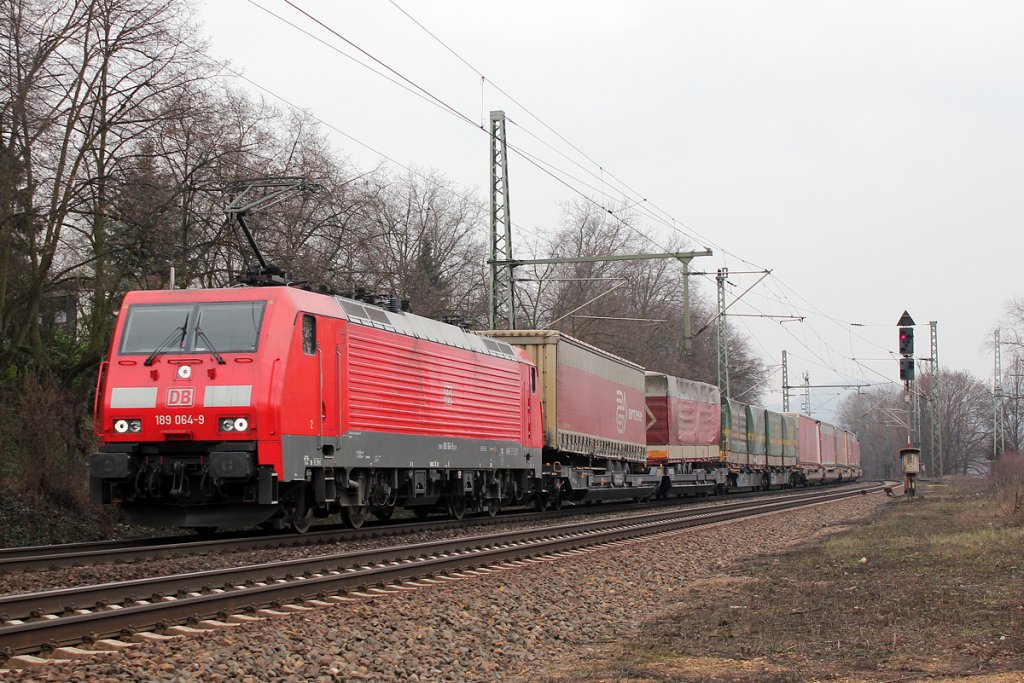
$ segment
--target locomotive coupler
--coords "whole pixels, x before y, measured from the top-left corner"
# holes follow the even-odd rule
[[[172,467],[173,480],[171,488],[169,492],[171,496],[180,497],[187,495],[186,487],[187,481],[184,462],[179,461],[175,461]]]

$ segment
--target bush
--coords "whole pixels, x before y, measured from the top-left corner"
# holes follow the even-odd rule
[[[993,486],[995,498],[1001,510],[1009,517],[1024,520],[1024,456],[1015,452],[1006,452],[1000,459],[992,463],[990,478]]]
[[[92,446],[91,426],[88,422],[88,408],[76,399],[75,392],[50,373],[26,371],[13,378],[7,378],[0,386],[0,493],[25,500],[44,499],[71,509],[84,510],[88,504],[88,470],[87,455]]]

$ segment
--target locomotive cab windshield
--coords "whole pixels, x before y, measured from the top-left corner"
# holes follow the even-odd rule
[[[147,355],[147,366],[160,354],[210,353],[216,357],[224,353],[255,353],[265,307],[265,301],[235,301],[224,302],[185,304],[136,304],[129,307],[119,350],[120,355]]]

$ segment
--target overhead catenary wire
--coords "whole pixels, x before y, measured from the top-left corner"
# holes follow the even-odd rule
[[[295,3],[290,0],[282,0],[288,5],[378,65],[388,73],[384,73],[359,60],[353,60],[383,77],[463,121],[478,129],[482,129],[481,125],[457,109],[359,46]],[[665,251],[665,248],[645,231],[639,229],[620,215],[621,210],[612,209],[580,190],[579,185],[601,194],[607,194],[604,190],[591,185],[585,181],[515,144],[508,144],[509,149],[518,154],[533,166],[588,202],[593,204],[650,243]],[[624,195],[631,193],[639,198],[633,200],[637,213],[654,221],[666,225],[678,234],[691,239],[695,236],[703,239],[704,243],[714,246],[724,255],[728,255],[756,267],[760,267],[752,262],[732,252],[714,240],[707,238],[661,209],[631,187],[622,183],[629,192],[622,192],[621,188],[614,188]],[[596,166],[601,173],[602,184],[606,174],[621,184],[621,180],[568,140],[521,103],[498,86],[425,26],[396,4],[392,4],[474,72],[479,77],[514,102],[535,119],[578,153]],[[780,281],[780,285],[793,292],[819,315],[834,322],[838,321],[810,302],[797,291]],[[273,13],[269,13],[349,58],[354,58],[326,42]],[[831,352],[835,352],[819,333],[812,329],[812,332]],[[688,234],[678,228],[676,224],[685,226],[692,234]],[[654,211],[662,212],[668,219],[657,216]],[[248,0],[251,4],[267,11],[252,0]],[[531,137],[540,138],[530,133]],[[804,345],[810,349],[805,340]],[[567,157],[559,152],[560,156]],[[389,72],[393,77],[388,76]]]
[[[359,46],[313,14],[300,7],[291,0],[282,1],[325,30],[383,68],[408,85],[405,89],[413,88],[418,93],[455,117],[490,136],[490,131],[480,125],[441,98]],[[526,153],[519,145],[506,142],[506,146],[517,153],[536,168],[578,195],[585,201],[593,204],[653,245],[665,251],[664,247],[644,231],[631,224],[618,215],[616,211],[602,204],[561,177],[558,173],[572,177],[571,174],[560,170],[555,173],[556,166],[547,162],[541,163],[536,155]],[[261,6],[253,0],[246,1],[318,41],[329,46],[325,41]],[[380,75],[379,71],[362,62],[355,60],[359,64]],[[331,48],[351,59],[351,56],[331,45]],[[573,177],[578,182],[582,181]]]
[[[545,128],[595,166],[602,174],[606,173],[629,192],[638,197],[636,204],[648,203],[648,198],[606,168],[552,127],[519,100],[495,83],[422,23],[416,19],[393,0],[389,0],[397,9],[482,79],[489,83],[499,92],[504,95]],[[687,225],[653,203],[649,203],[651,207],[665,216],[660,218],[653,213],[646,213],[653,220],[688,238],[714,246],[724,253],[731,253],[724,245],[719,244]],[[544,141],[512,118],[507,119],[529,135],[559,154],[572,163],[583,169],[583,166]],[[732,256],[756,268],[764,268],[732,253]],[[690,234],[676,228],[677,223],[685,228]],[[620,194],[628,194],[620,189]],[[586,171],[597,178],[592,172]]]

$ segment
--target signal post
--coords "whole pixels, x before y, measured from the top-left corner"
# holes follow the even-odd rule
[[[920,420],[917,393],[914,389],[915,376],[914,347],[914,322],[908,312],[904,311],[897,324],[899,328],[899,376],[904,383],[905,395],[908,405],[908,431],[907,446],[899,451],[904,475],[904,494],[913,497],[916,492],[916,478],[920,471]]]

